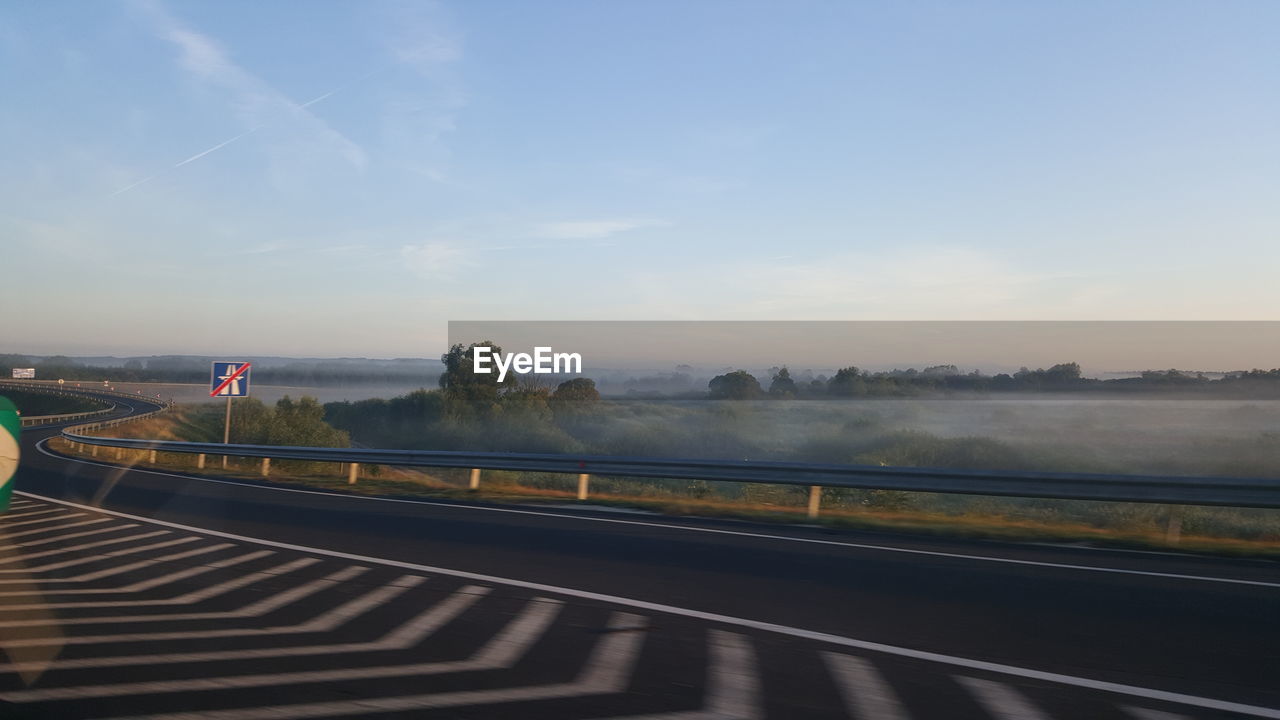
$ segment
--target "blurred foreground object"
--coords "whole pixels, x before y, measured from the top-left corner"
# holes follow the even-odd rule
[[[19,438],[21,424],[17,408],[6,398],[0,395],[0,512],[7,511],[12,491],[12,480],[17,470],[20,455]]]

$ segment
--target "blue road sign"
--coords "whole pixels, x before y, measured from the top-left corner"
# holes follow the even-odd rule
[[[249,373],[251,364],[247,362],[228,362],[214,361],[212,365],[211,388],[210,397],[248,397],[249,391],[250,377]]]

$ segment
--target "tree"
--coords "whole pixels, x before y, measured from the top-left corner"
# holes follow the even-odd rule
[[[589,378],[574,378],[559,384],[551,395],[550,401],[554,411],[559,412],[564,410],[571,411],[579,411],[589,409],[600,401],[600,395],[593,380]]]
[[[492,416],[497,409],[499,400],[499,391],[504,384],[499,382],[497,373],[478,374],[474,372],[474,351],[477,346],[491,347],[493,353],[502,353],[501,349],[489,340],[465,346],[456,343],[440,358],[446,369],[438,381],[445,394],[445,413],[458,420],[483,419]]]
[[[828,381],[827,388],[829,394],[841,397],[850,397],[866,395],[867,391],[866,377],[858,367],[854,366],[838,369],[835,375]]]
[[[758,381],[755,377],[743,370],[739,370],[714,377],[709,383],[709,394],[711,399],[726,399],[739,400],[752,399],[758,397],[762,394],[762,389]]]
[[[796,383],[791,377],[788,368],[784,366],[777,371],[772,377],[768,393],[772,396],[783,398],[794,398],[798,393],[798,388]]]

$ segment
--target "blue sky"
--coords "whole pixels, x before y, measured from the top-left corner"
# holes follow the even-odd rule
[[[171,352],[424,357],[441,351],[450,319],[1277,319],[1280,260],[1280,4],[1268,1],[1142,2],[492,2],[463,3],[11,2],[0,7],[0,269],[6,315],[2,351],[135,354]]]

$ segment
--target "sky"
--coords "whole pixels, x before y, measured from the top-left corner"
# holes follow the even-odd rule
[[[1280,307],[1280,4],[1269,0],[1017,2],[685,2],[654,0],[510,2],[16,2],[0,4],[0,322],[0,352],[136,355],[162,353],[393,357],[432,356],[444,348],[449,320],[1272,320]]]

